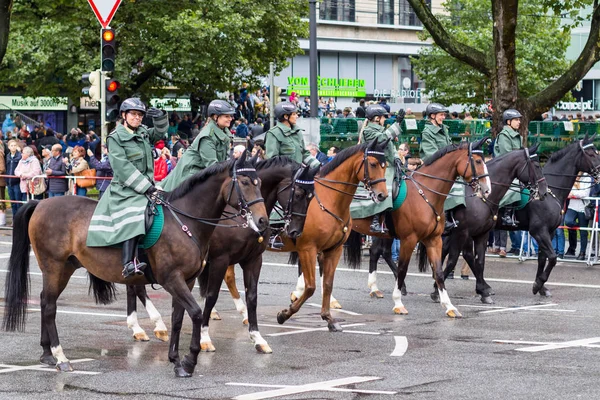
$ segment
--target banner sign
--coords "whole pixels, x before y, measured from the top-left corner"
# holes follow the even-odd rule
[[[57,98],[47,97],[39,97],[35,98],[16,96],[0,96],[0,104],[4,105],[12,109],[20,111],[23,110],[46,111],[68,111],[68,97],[62,97]]]
[[[365,80],[359,79],[348,79],[326,78],[318,76],[317,79],[318,95],[328,97],[366,97],[366,89]],[[288,78],[287,95],[291,94],[291,92],[295,92],[300,96],[310,96],[310,85],[308,77],[294,77],[292,76]]]

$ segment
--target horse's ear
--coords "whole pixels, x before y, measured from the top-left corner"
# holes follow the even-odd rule
[[[367,147],[367,150],[371,150],[375,148],[376,147],[378,142],[378,138],[375,139],[375,140],[370,143]]]
[[[596,138],[597,137],[597,133],[595,133],[590,137],[588,139],[589,142],[593,142]]]
[[[313,178],[314,178],[319,171],[321,167],[320,163],[318,166],[314,167],[309,169],[307,173],[308,177]]]
[[[246,163],[247,153],[247,151],[243,151],[239,157],[236,162],[236,165],[241,165],[245,163]]]
[[[530,155],[531,154],[536,154],[538,149],[540,145],[540,143],[538,143],[532,146],[528,149]]]
[[[488,138],[486,137],[484,137],[480,139],[473,143],[472,148],[472,149],[476,150],[477,149],[481,149],[482,146],[484,142],[486,142]]]
[[[256,154],[256,155],[250,158],[249,161],[254,167],[256,167],[258,163],[259,157],[258,159],[258,154]]]
[[[586,131],[586,133],[583,139],[582,138],[583,142],[587,142],[588,140],[588,134]]]
[[[388,144],[391,140],[391,138],[388,138],[388,139],[382,142],[378,147],[378,148],[383,150],[384,149],[388,146]]]

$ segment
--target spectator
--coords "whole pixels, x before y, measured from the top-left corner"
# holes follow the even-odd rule
[[[336,118],[345,118],[345,117],[342,110],[341,109],[337,109],[336,112]]]
[[[49,147],[46,147],[42,148],[42,171],[44,174],[46,170],[51,157],[51,150]]]
[[[24,202],[27,198],[27,193],[31,192],[30,186],[34,177],[42,174],[41,166],[39,160],[34,155],[34,149],[28,146],[23,149],[22,156],[14,172],[15,175],[20,177],[20,186],[21,198]],[[36,179],[42,179],[41,177]]]
[[[260,118],[257,118],[255,123],[251,124],[249,127],[252,138],[255,139],[264,133],[264,130],[262,118],[258,117]]]
[[[100,137],[92,130],[91,129],[86,137],[87,147],[87,149],[91,150],[94,155],[96,152],[96,148],[101,141]]]
[[[551,117],[549,113],[543,113],[542,118],[543,116],[543,121],[546,122],[551,121],[553,120],[552,115]]]
[[[328,158],[327,157],[324,153],[320,151],[319,147],[314,143],[310,143],[307,147],[311,155],[317,159],[321,164],[322,165],[326,164],[328,162]]]
[[[339,151],[339,148],[335,146],[333,146],[328,150],[327,155],[327,162],[329,162],[336,156]]]
[[[161,154],[154,162],[154,181],[159,182],[166,178],[168,174],[167,153],[165,153],[169,151],[166,147],[161,150]]]
[[[188,148],[187,141],[188,137],[185,133],[181,132],[177,137],[177,139],[170,150],[172,154],[177,154],[181,148],[186,149]]]
[[[178,131],[186,134],[186,136],[192,135],[191,134],[192,124],[190,120],[190,115],[188,114],[184,114],[183,119],[179,124],[178,127]]]
[[[169,122],[168,135],[170,137],[177,134],[177,126],[174,120],[172,120]]]
[[[236,145],[233,149],[232,158],[238,159],[246,150],[246,147],[243,145]]]
[[[67,136],[66,141],[67,146],[74,148],[74,147],[79,146],[86,146],[86,141],[85,136],[81,130],[75,128],[71,129],[70,134]]]
[[[265,152],[264,148],[260,145],[259,144],[255,144],[253,147],[251,154],[252,157],[258,157],[259,160],[264,160],[265,158]]]
[[[41,126],[36,125],[31,133],[31,137],[34,143],[37,143],[38,139],[42,138],[44,135],[44,131],[39,127]]]
[[[41,152],[44,147],[51,147],[55,144],[59,144],[59,141],[55,135],[54,131],[50,128],[49,127],[46,131],[45,135],[44,135],[40,132],[39,137],[38,135],[38,140],[36,141],[37,149]]]
[[[236,129],[235,136],[242,138],[247,138],[249,130],[245,120],[246,119],[242,118],[239,120],[239,124]]]
[[[466,111],[465,110],[464,116],[464,120],[467,121],[473,120],[473,118],[470,112]]]
[[[379,104],[385,109],[388,114],[390,113],[390,107],[387,103],[387,102],[385,98],[381,98]]]
[[[22,157],[18,142],[12,138],[8,143],[9,152],[6,157],[6,175],[16,175],[15,171]],[[23,197],[20,190],[20,178],[7,178],[6,181],[8,189],[9,197],[12,201],[22,201]],[[13,216],[14,216],[22,204],[19,203],[11,203],[11,207],[13,212]]]
[[[54,144],[51,149],[51,156],[48,162],[45,172],[46,175],[54,177],[61,176],[66,176],[66,165],[62,157],[62,146],[59,144]],[[53,178],[55,179],[48,179],[48,198],[54,197],[63,196],[68,189],[68,184],[66,179]]]
[[[85,170],[89,169],[89,165],[85,159],[86,152],[83,146],[76,146],[73,150],[70,161],[67,165],[67,170],[70,175],[79,175]],[[76,191],[76,195],[81,196],[87,196],[87,188],[77,186]],[[73,183],[70,181],[70,190],[72,187]]]
[[[363,99],[361,99],[355,113],[357,118],[365,118],[366,116],[365,104],[365,100]]]
[[[355,117],[352,111],[351,107],[345,107],[343,111],[344,118],[353,118]]]
[[[192,129],[192,135],[193,136],[189,137],[189,141],[193,142],[193,141],[199,133],[200,132],[199,125],[198,123],[194,123]]]
[[[327,110],[328,114],[330,112],[335,113],[337,108],[336,109],[336,104],[333,97],[330,97],[327,103]]]
[[[569,203],[567,211],[565,215],[565,225],[570,228],[577,227],[587,227],[589,222],[585,215],[584,210],[587,202],[582,199],[589,196],[591,187],[593,183],[591,177],[587,174],[580,172],[578,177],[569,195]],[[564,256],[575,256],[577,244],[577,230],[568,229],[568,233],[569,247]],[[581,246],[577,260],[584,260],[587,247],[588,235],[588,231],[584,230],[579,230]]]
[[[4,202],[7,183],[5,178],[0,178],[0,213],[3,214],[6,208],[6,203]],[[6,156],[5,146],[4,142],[0,140],[0,175],[3,175],[7,173],[6,162],[5,158]],[[0,222],[0,225],[5,225],[5,214],[4,216],[4,223]]]
[[[63,155],[66,150],[68,146],[67,146],[65,141],[64,140],[64,135],[60,133],[56,133],[55,136],[58,141],[58,144],[60,144],[62,148],[63,153]]]
[[[96,170],[96,177],[113,177],[113,172],[108,156],[108,149],[106,144],[101,144],[101,156],[99,161],[97,156],[88,149],[87,153],[90,158],[89,164],[92,168]],[[104,193],[109,186],[111,181],[110,179],[96,179],[96,188],[100,194],[98,199],[102,198]],[[163,144],[164,147],[164,141]]]

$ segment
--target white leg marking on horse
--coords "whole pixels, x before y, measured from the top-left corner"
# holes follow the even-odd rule
[[[293,292],[292,294],[297,298],[300,298],[302,295],[305,289],[305,285],[304,278],[303,274],[300,274],[297,281],[296,288]]]
[[[211,341],[209,334],[209,327],[202,327],[201,330],[201,343],[210,343]]]
[[[446,312],[453,311],[458,311],[452,304],[449,298],[448,292],[444,289],[443,290],[439,290],[440,302],[442,306],[446,308]]]
[[[152,302],[147,297],[146,302],[146,309],[148,313],[151,320],[155,323],[155,327],[154,331],[167,331],[166,325],[164,323],[160,314]]]
[[[64,354],[61,344],[56,347],[51,347],[51,351],[53,355],[56,359],[58,364],[59,363],[69,362],[69,361]]]
[[[370,273],[369,272],[368,281],[368,289],[369,287],[371,293],[373,293],[379,291],[378,287],[377,286],[377,273],[378,272],[374,271]]]
[[[237,311],[242,315],[244,319],[248,319],[248,315],[247,308],[245,304],[241,298],[236,299],[234,298],[233,297],[233,301],[235,305]]]
[[[400,313],[400,311],[404,309],[404,306],[402,300],[402,294],[399,288],[398,287],[398,282],[396,279],[396,282],[392,296],[394,303],[394,307],[393,309],[395,313]]]
[[[254,344],[259,345],[265,345],[269,344],[267,342],[261,335],[258,331],[251,331],[249,332],[250,338]]]
[[[139,334],[144,334],[145,332],[140,326],[138,322],[137,313],[136,311],[132,312],[127,318],[127,324],[128,328],[132,329],[134,334],[134,335]]]

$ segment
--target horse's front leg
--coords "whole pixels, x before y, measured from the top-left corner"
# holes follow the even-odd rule
[[[539,248],[538,261],[538,267],[536,277],[533,286],[532,291],[534,295],[538,293],[542,296],[547,297],[551,297],[552,295],[550,291],[545,286],[545,284],[549,278],[549,276],[557,261],[557,256],[552,245],[550,233],[543,228],[540,233],[536,230],[530,232],[538,243]],[[546,260],[549,261],[546,267]]]
[[[246,300],[248,312],[248,321],[250,338],[255,345],[255,349],[260,353],[264,354],[268,354],[272,353],[272,350],[266,341],[261,335],[258,328],[257,314],[256,311],[257,309],[258,285],[262,263],[262,254],[253,259],[239,263],[243,270],[244,279],[244,283],[246,290]]]
[[[395,314],[404,315],[409,314],[403,303],[401,297],[407,295],[402,292],[402,289],[405,285],[405,279],[407,274],[408,266],[417,242],[415,234],[401,239],[400,244],[400,249],[397,270],[397,275],[396,284],[392,296],[394,303],[393,311]]]
[[[334,332],[343,331],[340,323],[333,318],[330,313],[330,302],[335,272],[337,266],[342,254],[343,248],[344,247],[340,246],[335,249],[324,253],[320,263],[323,273],[323,280],[322,282],[323,286],[322,301],[321,316],[323,320],[327,321],[329,331]]]
[[[435,236],[435,237],[422,241],[426,248],[428,258],[434,272],[435,280],[438,288],[441,305],[446,308],[446,313],[449,317],[454,318],[462,316],[456,308],[452,305],[446,289],[443,277],[443,272],[441,259],[442,245],[442,240],[441,236]]]
[[[133,330],[133,339],[136,341],[149,341],[149,338],[143,328],[139,324],[137,314],[137,298],[136,285],[126,285],[127,301],[127,327]]]
[[[473,240],[473,247],[471,245],[471,243],[467,243],[463,249],[463,257],[467,262],[476,279],[476,293],[480,295],[482,302],[486,304],[493,304],[492,294],[493,294],[491,287],[484,279],[485,257],[485,253],[487,245],[488,233],[481,235]],[[475,255],[473,258],[472,248],[474,248]]]
[[[241,314],[243,318],[242,323],[247,326],[248,323],[248,311],[247,307],[241,297],[236,285],[235,278],[235,274],[234,265],[229,265],[226,272],[225,277],[225,282],[227,286],[237,311]],[[211,313],[211,319],[213,314]]]
[[[313,295],[316,288],[316,284],[315,279],[317,250],[315,246],[307,250],[299,250],[299,264],[302,268],[302,274],[304,277],[304,281],[305,287],[300,297],[293,301],[289,308],[281,311],[277,314],[277,319],[278,323],[282,324],[286,321],[293,315],[298,312],[301,307],[306,301],[309,298]]]

